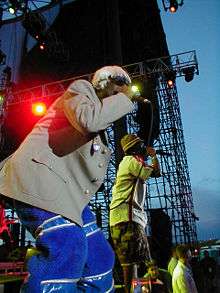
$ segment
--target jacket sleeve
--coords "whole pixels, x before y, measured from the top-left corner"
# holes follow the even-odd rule
[[[153,170],[153,168],[149,166],[145,166],[135,158],[136,157],[131,156],[131,160],[129,166],[129,172],[134,176],[139,178],[143,180],[146,180],[151,174]]]
[[[91,133],[95,133],[101,130],[103,130],[110,126],[112,123],[131,111],[133,108],[133,103],[129,100],[127,96],[122,93],[117,94],[106,98],[101,102],[97,97],[93,100],[89,99],[87,96],[78,94],[64,100],[63,106],[65,115],[71,124],[79,131],[84,134]]]

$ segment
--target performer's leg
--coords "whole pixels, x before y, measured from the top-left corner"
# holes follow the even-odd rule
[[[132,283],[132,279],[137,276],[136,269],[136,265],[144,260],[148,260],[148,253],[147,238],[145,234],[143,229],[139,224],[132,222],[125,223],[121,223],[111,227],[111,234],[115,250],[118,257],[123,270],[123,275],[125,288],[125,292],[130,292]]]
[[[68,293],[77,292],[76,285],[82,274],[87,255],[87,243],[85,235],[81,228],[76,225],[68,227],[56,227],[49,228],[40,233],[35,244],[40,252],[38,255],[31,257],[28,263],[28,270],[30,274],[27,284],[24,287],[23,292],[27,293],[52,292],[64,292]]]
[[[114,264],[114,254],[112,249],[110,245],[106,239],[102,231],[98,228],[96,224],[96,220],[94,214],[90,211],[89,207],[86,207],[83,212],[82,216],[84,225],[83,229],[85,231],[88,243],[88,255],[82,278],[78,284],[79,292],[85,290],[84,292],[89,292],[93,293],[98,292],[113,292],[113,288],[114,284],[113,280],[112,271]]]
[[[22,292],[29,293],[65,292],[68,293],[77,292],[76,283],[82,275],[83,270],[87,256],[87,240],[83,229],[74,223],[58,215],[18,202],[17,201],[15,207],[21,221],[33,235],[37,233],[36,244],[39,254],[32,256],[28,261],[27,266],[29,273],[29,278],[22,288]]]

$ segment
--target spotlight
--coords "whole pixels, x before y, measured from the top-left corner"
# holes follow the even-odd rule
[[[170,80],[167,80],[167,84],[169,88],[172,88],[174,85],[174,81],[172,79],[168,79]]]
[[[175,71],[169,71],[164,73],[164,77],[166,81],[167,85],[169,88],[173,88],[175,84],[176,75]]]
[[[131,87],[131,91],[132,91],[134,95],[140,95],[140,91],[137,85],[132,85]]]
[[[170,5],[169,10],[171,13],[175,13],[177,11],[178,7],[178,2],[175,0],[170,0]]]
[[[37,103],[33,103],[32,106],[32,113],[36,116],[43,116],[46,112],[47,108],[45,104],[46,103],[40,102],[35,102]]]
[[[32,37],[38,40],[42,38],[46,31],[46,22],[43,16],[40,14],[36,12],[29,12],[27,13],[26,13],[23,22],[22,20],[22,25]]]
[[[191,66],[191,67],[184,68],[183,67],[182,72],[185,76],[185,80],[186,82],[190,82],[192,81],[194,77],[195,67]]]
[[[18,0],[9,0],[9,6],[8,11],[9,9],[10,14],[15,14],[17,10],[21,10],[21,6]]]
[[[3,104],[5,99],[5,95],[4,91],[0,90],[0,105],[2,105]]]
[[[165,11],[169,10],[171,13],[175,13],[179,7],[183,5],[184,0],[162,0],[163,6]]]
[[[39,44],[40,51],[41,49],[43,51],[45,48],[45,43],[43,42]]]

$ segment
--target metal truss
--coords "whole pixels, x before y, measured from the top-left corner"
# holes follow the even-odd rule
[[[12,0],[1,0],[0,3],[0,11],[2,24],[5,24],[21,20],[26,12],[34,11],[37,12],[46,10],[53,6],[57,4],[62,5],[66,4],[67,3],[75,1],[73,0]],[[11,7],[15,8],[14,9],[14,13],[9,12]]]
[[[157,84],[156,91],[159,103],[160,119],[160,133],[158,138],[154,143],[155,149],[163,149],[168,155],[164,155],[160,157],[161,171],[163,175],[159,178],[151,178],[147,183],[146,211],[157,208],[162,208],[170,218],[172,223],[172,233],[174,242],[179,243],[192,243],[197,240],[194,208],[186,154],[181,116],[176,86],[169,88],[165,80],[165,76],[167,72],[174,72],[176,77],[185,76],[185,68],[193,68],[193,73],[199,74],[197,60],[195,51],[190,51],[185,53],[144,61],[123,67],[128,71],[132,78],[153,77],[157,79]],[[105,179],[102,190],[100,189],[93,197],[90,204],[97,217],[98,224],[103,230],[108,237],[109,228],[108,224],[109,206],[112,193],[112,188],[116,176],[115,151],[114,153],[116,142],[114,132],[118,131],[111,127],[107,129],[110,147],[112,148],[112,156]],[[19,103],[30,102],[38,100],[54,99],[63,93],[67,86],[73,81],[80,78],[90,80],[93,74],[89,74],[51,83],[18,92],[9,94],[4,110],[7,113],[8,106]],[[135,117],[137,113],[137,108],[133,112],[126,116],[127,132],[137,133],[140,125],[136,121]]]

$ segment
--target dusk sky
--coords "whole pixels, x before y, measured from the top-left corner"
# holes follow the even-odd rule
[[[220,44],[220,20],[219,16],[220,6],[220,0],[185,0],[183,6],[179,8],[174,15],[169,12],[165,12],[162,7],[162,1],[157,0],[161,10],[161,15],[169,49],[171,55],[193,50],[196,50],[198,61],[200,74],[195,76],[193,81],[189,83],[185,82],[184,78],[177,78],[177,86],[184,130],[184,134],[194,202],[195,211],[200,220],[197,222],[198,234],[199,239],[220,238],[220,170],[219,172],[220,160],[219,150],[220,144],[219,134],[220,126],[220,64],[219,60]]]

